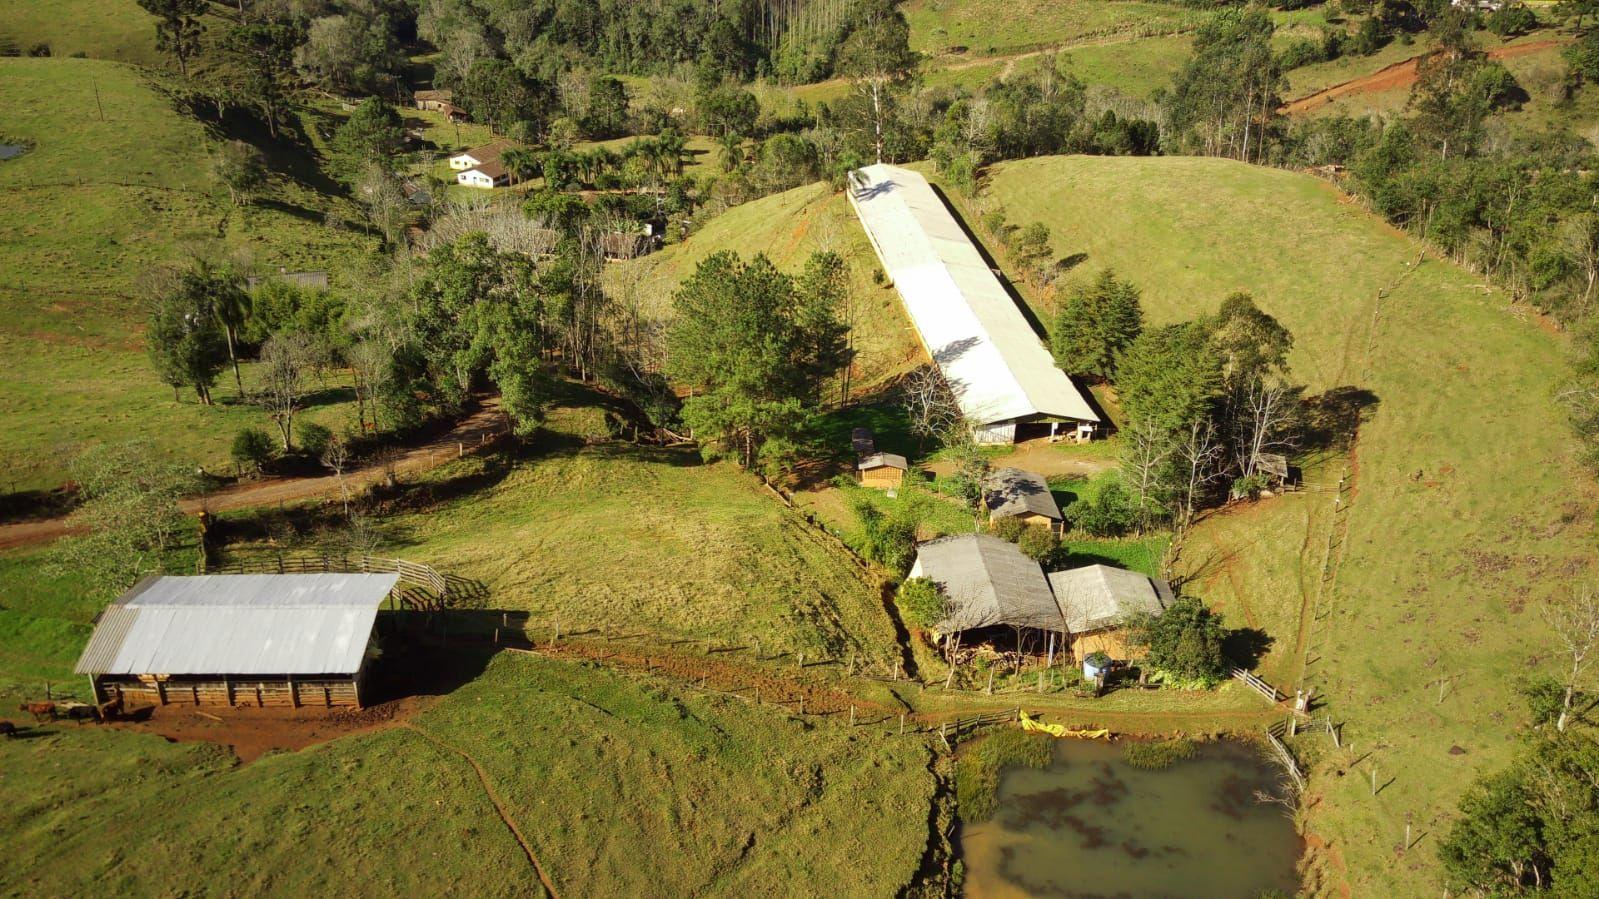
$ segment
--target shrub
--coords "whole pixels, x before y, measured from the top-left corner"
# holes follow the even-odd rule
[[[1129,641],[1148,650],[1147,664],[1180,680],[1202,682],[1208,685],[1218,682],[1225,676],[1228,666],[1223,650],[1225,635],[1220,618],[1195,598],[1185,597],[1176,601],[1161,614],[1141,613],[1132,617],[1127,626]]]
[[[1043,563],[1052,558],[1060,548],[1060,542],[1049,528],[1029,524],[1017,542],[1021,551],[1030,558]]]
[[[245,428],[237,432],[232,443],[231,452],[232,461],[242,470],[248,467],[259,473],[266,463],[271,460],[275,452],[275,443],[272,437],[262,430],[253,428]]]
[[[902,583],[896,595],[896,604],[905,620],[920,627],[929,628],[943,620],[946,614],[946,599],[936,584],[927,578],[918,577],[908,579]]]
[[[1290,70],[1325,60],[1323,42],[1307,38],[1294,38],[1278,55],[1278,63],[1283,70]]]
[[[956,797],[958,814],[962,820],[972,824],[991,818],[996,805],[999,776],[1005,767],[1019,765],[1035,768],[1047,767],[1051,758],[1051,738],[1044,734],[1027,732],[1014,728],[1005,728],[993,732],[959,759],[956,766]]]
[[[327,426],[314,422],[307,422],[300,425],[298,429],[298,441],[300,449],[306,454],[313,458],[320,458],[326,450],[333,438],[333,432]]]
[[[1197,750],[1196,744],[1190,740],[1181,738],[1155,742],[1131,742],[1124,745],[1122,755],[1125,762],[1134,767],[1147,770],[1158,770],[1170,767],[1178,762],[1192,758]]]
[[[993,535],[1012,543],[1019,543],[1029,526],[1020,519],[1014,516],[1006,516],[991,521],[990,528]]]
[[[1137,521],[1137,514],[1132,496],[1114,473],[1108,473],[1096,479],[1100,488],[1093,493],[1091,498],[1077,499],[1065,511],[1065,516],[1072,527],[1095,537],[1117,537],[1128,533]]]
[[[1522,679],[1516,686],[1516,693],[1524,699],[1536,726],[1551,723],[1557,720],[1564,706],[1564,687],[1558,679],[1548,675],[1538,675]]]

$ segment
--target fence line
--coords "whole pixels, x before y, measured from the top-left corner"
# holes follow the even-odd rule
[[[397,573],[402,582],[426,588],[434,592],[442,603],[449,594],[448,580],[431,566],[396,558],[383,558],[364,555],[352,558],[346,555],[321,554],[309,556],[280,556],[266,559],[244,560],[226,564],[202,566],[202,574],[294,573]]]
[[[1306,786],[1305,777],[1296,761],[1286,746],[1269,727],[1265,732],[1266,737],[1299,793],[1304,793]]]
[[[1241,668],[1235,667],[1231,671],[1232,677],[1244,683],[1258,692],[1274,704],[1285,698],[1276,688],[1252,673]]]

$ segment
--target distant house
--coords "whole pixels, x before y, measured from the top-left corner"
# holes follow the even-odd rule
[[[445,89],[443,90],[418,90],[413,95],[413,102],[416,109],[430,111],[446,112],[453,108],[453,91]]]
[[[660,248],[662,244],[662,238],[659,230],[646,223],[640,231],[631,233],[615,231],[601,235],[601,248],[604,258],[608,261],[623,261],[646,255]]]
[[[1052,573],[1047,578],[1064,619],[1071,643],[1070,648],[1078,660],[1096,651],[1102,651],[1113,658],[1126,659],[1130,655],[1123,626],[1126,620],[1135,613],[1146,612],[1158,615],[1174,601],[1174,594],[1168,582],[1139,573],[1100,564]]]
[[[290,272],[284,267],[279,267],[277,274],[262,276],[250,276],[246,278],[246,289],[253,289],[268,281],[280,281],[298,287],[310,289],[327,289],[330,285],[329,273],[325,271],[310,271]]]
[[[905,473],[908,469],[908,460],[903,456],[891,453],[878,452],[860,459],[856,466],[863,486],[879,489],[898,489],[902,484]]]
[[[498,162],[505,151],[517,147],[516,142],[506,139],[499,139],[448,158],[451,170],[462,171],[478,167],[489,163]]]
[[[1045,479],[1039,474],[1014,468],[1003,468],[993,471],[985,481],[982,500],[991,522],[1006,518],[1016,518],[1026,523],[1046,526],[1058,532],[1062,528],[1063,516]]]
[[[485,189],[490,189],[507,185],[509,181],[509,173],[503,163],[497,159],[479,165],[459,173],[456,179],[458,184],[469,187]]]
[[[933,628],[936,637],[942,639],[956,633],[999,627],[1055,632],[1063,631],[1066,625],[1041,567],[1013,544],[987,534],[963,534],[918,544],[916,560],[908,576],[929,578],[940,588],[948,604],[948,615]]]
[[[391,598],[398,574],[259,574],[146,577],[102,611],[75,670],[89,677],[96,703],[118,698],[130,703],[162,705],[171,703],[258,706],[360,706],[372,636],[380,604]]]

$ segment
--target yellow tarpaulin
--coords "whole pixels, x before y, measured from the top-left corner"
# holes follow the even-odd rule
[[[1057,738],[1063,738],[1068,737],[1082,739],[1110,739],[1110,733],[1109,729],[1081,730],[1068,729],[1062,724],[1045,724],[1034,718],[1024,711],[1020,711],[1020,721],[1023,731],[1044,733]]]

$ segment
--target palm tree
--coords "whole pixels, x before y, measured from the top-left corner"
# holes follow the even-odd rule
[[[660,134],[656,139],[662,150],[673,175],[678,177],[682,174],[684,166],[684,152],[686,148],[686,141],[682,134],[673,129],[668,129]]]
[[[727,172],[734,172],[743,160],[743,151],[744,137],[730,131],[719,138],[723,155],[723,170]]]
[[[501,156],[501,161],[511,178],[513,183],[519,183],[534,175],[539,170],[539,160],[532,150],[520,147],[506,149]]]

